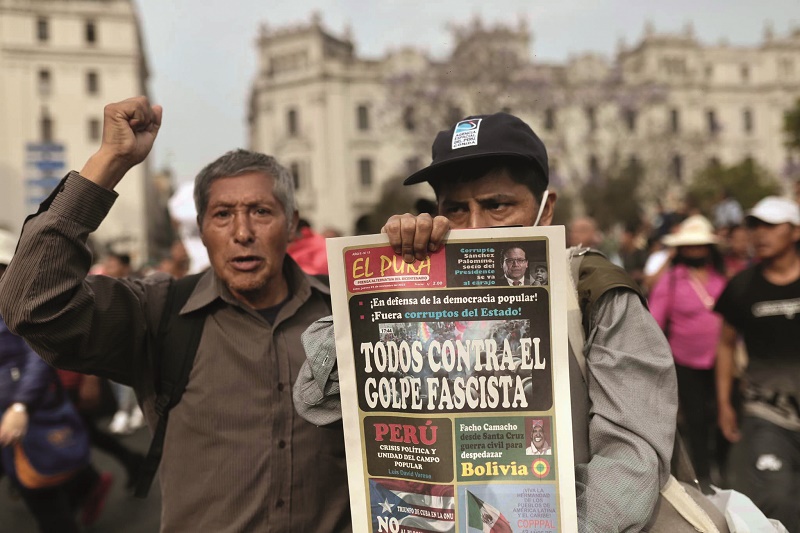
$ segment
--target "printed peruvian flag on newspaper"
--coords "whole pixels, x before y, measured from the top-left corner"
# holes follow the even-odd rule
[[[510,523],[498,509],[482,500],[467,490],[468,510],[468,524],[470,528],[474,528],[486,533],[512,533]]]

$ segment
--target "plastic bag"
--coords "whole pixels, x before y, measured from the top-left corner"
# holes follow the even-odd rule
[[[767,518],[761,510],[746,495],[734,490],[725,490],[712,486],[715,494],[707,496],[725,516],[731,533],[789,533],[779,521]]]

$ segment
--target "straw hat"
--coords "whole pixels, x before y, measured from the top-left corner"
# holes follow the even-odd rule
[[[9,265],[16,249],[17,239],[14,235],[7,231],[0,229],[0,265]]]
[[[662,240],[665,245],[670,247],[718,244],[719,239],[714,233],[713,225],[704,217],[700,215],[693,215],[682,222],[679,227],[677,232],[666,236]]]

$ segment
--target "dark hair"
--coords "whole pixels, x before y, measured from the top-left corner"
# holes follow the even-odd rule
[[[641,224],[638,222],[627,221],[624,226],[624,231],[633,235],[637,234],[640,228]]]
[[[438,200],[440,193],[441,185],[444,180],[457,183],[465,183],[479,179],[493,172],[506,172],[514,182],[524,185],[531,191],[539,204],[547,187],[548,181],[546,177],[542,176],[542,171],[530,160],[518,157],[508,156],[494,156],[462,161],[445,166],[442,170],[442,175],[429,180]]]
[[[525,255],[527,261],[528,254],[527,252],[522,246],[518,245],[512,245],[502,249],[501,253],[501,257],[505,258],[508,251],[512,250],[513,249],[518,249],[522,251]]]
[[[725,275],[724,259],[722,254],[716,246],[709,244],[707,246],[710,252],[709,259],[709,264],[720,274]],[[681,246],[677,246],[677,252],[672,260],[672,265],[683,264],[688,264],[689,262],[680,254]]]
[[[729,226],[728,227],[728,236],[732,235],[734,231],[741,230],[745,230],[745,231],[749,228],[744,224],[733,224]]]
[[[274,179],[273,193],[282,206],[286,215],[288,226],[292,223],[294,213],[297,209],[295,201],[292,175],[286,168],[279,164],[274,157],[264,154],[241,149],[237,149],[226,153],[202,169],[195,179],[194,192],[194,200],[197,213],[198,226],[200,226],[208,205],[210,187],[213,182],[221,178],[238,176],[253,172],[261,173]]]
[[[126,266],[130,266],[131,262],[131,258],[129,254],[125,253],[117,253],[112,251],[108,255],[109,258],[114,258],[119,261],[122,265]]]

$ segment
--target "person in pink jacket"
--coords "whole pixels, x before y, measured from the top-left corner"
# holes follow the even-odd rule
[[[721,327],[721,318],[712,311],[716,301],[726,285],[722,257],[716,246],[718,241],[710,222],[699,214],[685,219],[677,232],[663,238],[664,244],[671,248],[672,260],[668,269],[655,284],[649,298],[650,310],[667,337],[674,356],[678,383],[679,405],[679,426],[688,444],[699,480],[706,485],[710,482],[711,458],[710,443],[715,441],[715,390],[714,371],[717,341]]]

